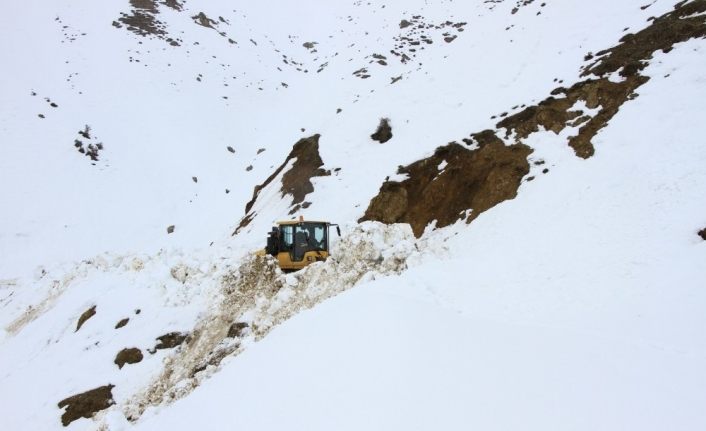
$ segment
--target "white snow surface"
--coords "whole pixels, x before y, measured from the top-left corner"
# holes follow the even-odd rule
[[[128,0],[29,2],[13,3],[0,18],[0,55],[4,60],[0,96],[0,430],[62,430],[60,399],[111,383],[115,406],[69,424],[69,430],[291,429],[690,430],[706,428],[706,243],[695,233],[706,226],[706,40],[692,40],[655,55],[644,73],[651,78],[594,139],[596,155],[586,160],[576,157],[565,141],[578,131],[536,132],[523,142],[533,148],[531,181],[523,181],[517,197],[482,214],[469,225],[461,222],[414,239],[409,226],[356,223],[386,177],[397,179],[396,168],[432,154],[436,147],[494,126],[493,116],[544,99],[554,87],[576,83],[586,54],[614,46],[627,29],[635,33],[675,5],[673,0],[639,1],[535,1],[511,13],[516,1],[285,2],[237,4],[216,0],[184,5],[182,12],[160,5],[157,17],[181,46],[137,35],[110,24],[132,8]],[[282,197],[276,184],[260,193],[253,222],[237,236],[232,235],[254,190],[284,161],[294,142],[319,132],[321,157],[332,176],[316,178],[302,216],[342,223],[342,237],[335,241],[332,259],[287,276],[252,256],[274,220],[287,219],[292,197]],[[464,28],[427,29],[432,42],[405,64],[392,55],[400,21],[419,14],[424,23],[465,22]],[[94,165],[73,146],[85,125],[104,147]],[[149,354],[159,336],[172,332],[190,333],[195,341]],[[382,146],[369,137],[382,117],[391,118],[394,137]],[[119,369],[113,361],[121,348],[139,347],[145,359]],[[195,24],[191,17],[202,11],[217,21],[218,32]],[[241,338],[225,336],[234,321],[249,324]],[[97,313],[76,332],[77,318],[94,305]],[[387,66],[371,62],[375,53],[387,56]],[[352,73],[364,66],[371,76],[363,80]],[[448,44],[442,38],[446,30],[459,36]]]

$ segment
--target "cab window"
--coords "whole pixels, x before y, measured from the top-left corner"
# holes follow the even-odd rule
[[[290,249],[293,247],[294,239],[294,226],[290,225],[285,225],[281,227],[282,243],[286,249]]]

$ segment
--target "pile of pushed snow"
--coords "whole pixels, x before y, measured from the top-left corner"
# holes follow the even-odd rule
[[[240,353],[250,344],[265,337],[272,328],[302,311],[354,286],[360,282],[374,279],[380,276],[399,274],[421,258],[423,247],[415,240],[409,224],[386,225],[375,222],[367,222],[357,226],[333,246],[331,258],[324,262],[317,262],[296,273],[285,274],[279,268],[275,259],[270,256],[246,256],[239,267],[225,272],[222,276],[220,293],[197,324],[184,345],[173,355],[166,359],[163,371],[143,390],[123,406],[125,416],[131,420],[139,418],[147,408],[184,397],[203,381],[217,371],[223,359]]]
[[[331,257],[325,262],[317,262],[296,273],[283,274],[273,258],[246,253],[241,259],[231,257],[236,253],[227,247],[187,254],[178,250],[162,251],[154,255],[101,255],[74,265],[38,270],[34,277],[2,281],[9,294],[1,303],[3,336],[0,342],[0,367],[12,370],[12,364],[24,363],[5,377],[4,386],[27,389],[0,395],[0,403],[14,406],[7,418],[9,424],[35,424],[39,429],[51,424],[60,425],[61,410],[56,403],[68,397],[111,384],[112,412],[129,420],[137,420],[147,408],[183,397],[218,370],[223,359],[239,354],[251,344],[265,337],[271,329],[294,315],[358,284],[382,276],[398,274],[421,260],[424,250],[433,250],[426,243],[415,239],[408,225],[384,225],[373,221],[355,226],[334,244]],[[138,353],[139,361],[117,364],[118,353],[126,350]],[[25,382],[41,379],[44,390],[38,395]]]

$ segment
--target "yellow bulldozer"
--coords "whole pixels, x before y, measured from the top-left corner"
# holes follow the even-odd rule
[[[282,271],[296,271],[318,261],[325,261],[329,256],[329,229],[335,225],[337,234],[340,238],[340,227],[336,224],[323,221],[304,221],[302,216],[298,220],[278,221],[268,234],[266,248],[258,252],[259,256],[268,254],[276,258]]]

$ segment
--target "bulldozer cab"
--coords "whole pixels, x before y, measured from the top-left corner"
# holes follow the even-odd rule
[[[340,237],[340,230],[338,225],[320,221],[306,221],[301,220],[281,221],[269,232],[265,252],[277,258],[281,269],[286,270],[298,270],[314,262],[327,260],[329,254],[329,233],[330,227],[335,226]]]

